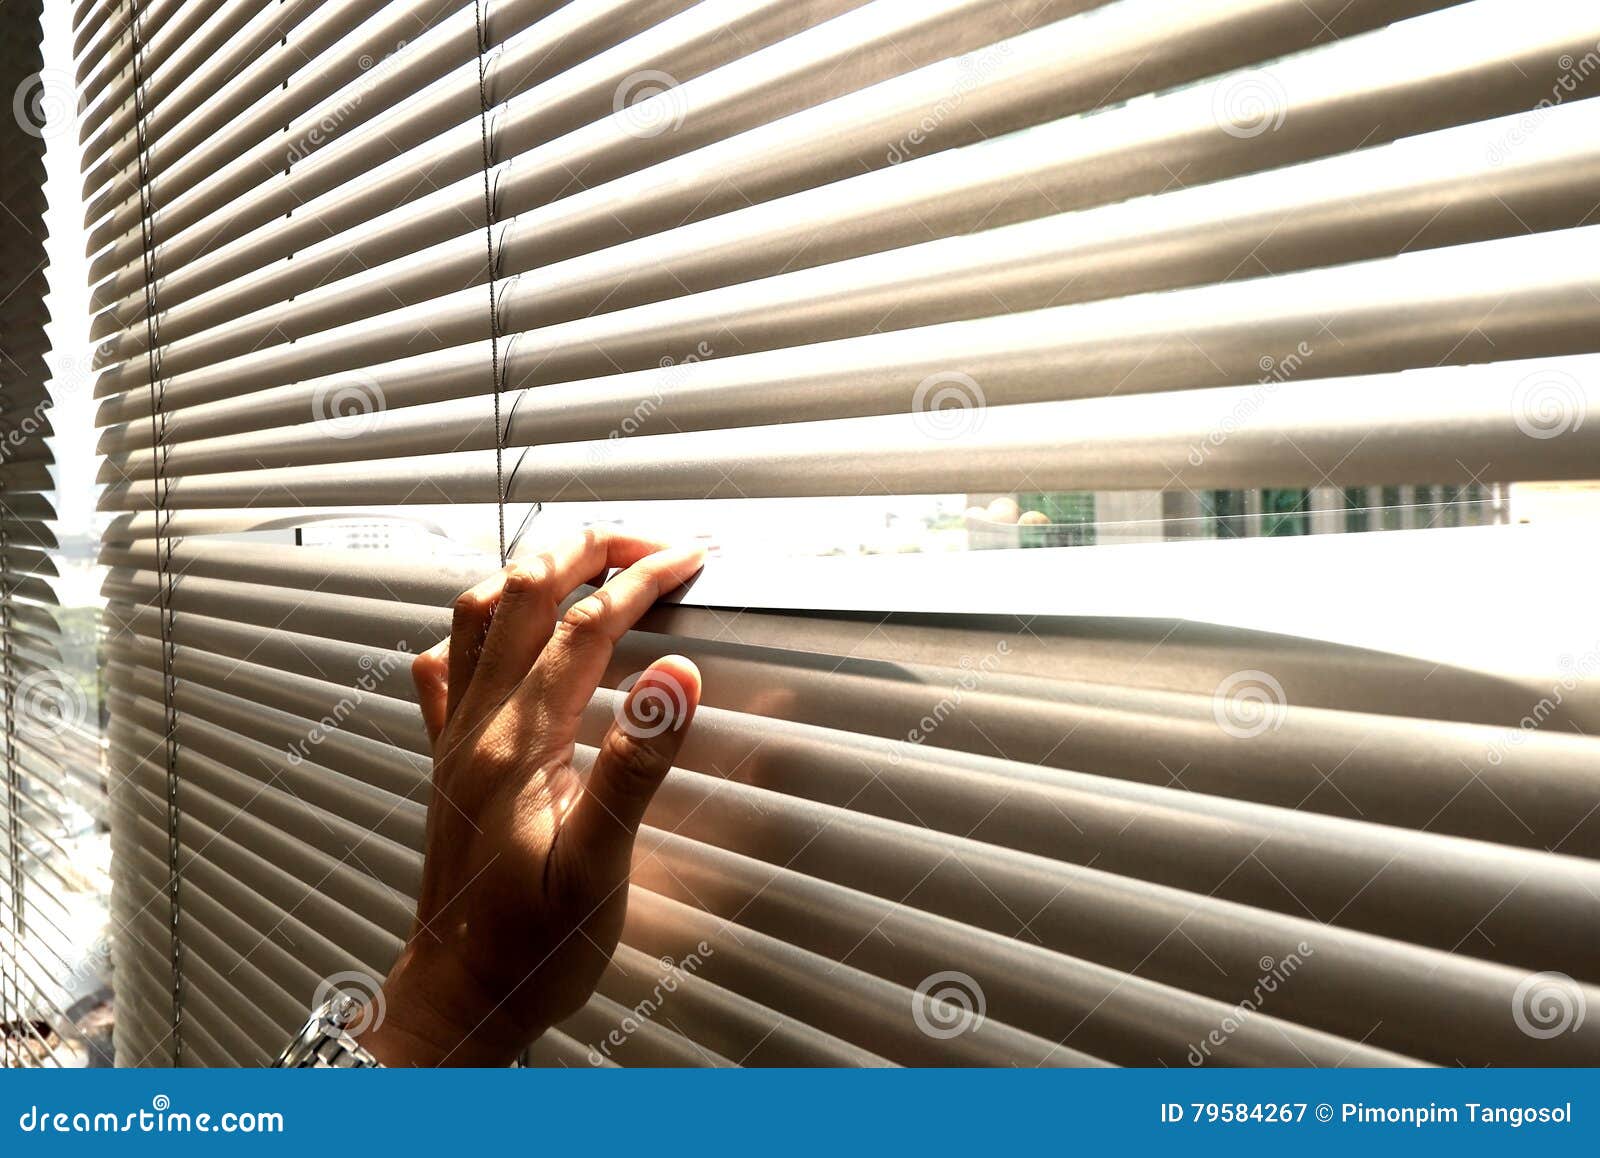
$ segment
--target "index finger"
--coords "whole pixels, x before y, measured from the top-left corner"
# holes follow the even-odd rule
[[[627,567],[661,549],[661,543],[599,526],[562,539],[549,549],[513,562],[503,572],[468,593],[473,598],[469,613],[482,609],[482,628],[474,632],[471,626],[463,633],[473,652],[459,668],[452,639],[450,702],[454,711],[470,704],[469,711],[492,711],[528,673],[553,633],[559,605],[580,585],[611,568]],[[465,686],[454,686],[459,678]]]
[[[702,568],[706,552],[698,546],[661,550],[646,556],[611,578],[603,587],[573,604],[562,619],[557,640],[544,650],[535,667],[538,689],[557,718],[574,718],[583,712],[610,660],[616,643],[664,595],[679,587]]]

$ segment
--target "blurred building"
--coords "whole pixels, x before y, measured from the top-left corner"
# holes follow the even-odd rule
[[[1101,545],[1190,539],[1237,538],[1482,525],[1511,521],[1509,487],[1479,485],[1412,485],[1350,488],[1331,487],[1188,491],[1042,492],[1013,495],[969,494],[965,520],[969,546],[975,549],[1015,547]]]

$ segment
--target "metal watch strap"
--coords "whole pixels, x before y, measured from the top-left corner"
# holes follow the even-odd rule
[[[382,1068],[381,1064],[350,1035],[347,1028],[360,1011],[360,1004],[347,994],[334,996],[313,1011],[307,1023],[285,1049],[276,1062],[274,1068]]]

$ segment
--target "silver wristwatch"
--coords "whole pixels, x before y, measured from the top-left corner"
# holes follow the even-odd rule
[[[381,1064],[349,1034],[348,1027],[362,1012],[361,1004],[347,994],[336,994],[312,1012],[308,1021],[275,1062],[275,1068],[382,1068]]]

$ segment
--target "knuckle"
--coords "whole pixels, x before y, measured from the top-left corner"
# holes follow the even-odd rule
[[[553,561],[545,554],[514,564],[508,569],[504,583],[504,591],[507,596],[539,595],[547,590],[551,582],[554,571]]]
[[[453,604],[453,612],[457,619],[482,616],[488,608],[490,602],[475,588],[466,590],[456,597]]]
[[[562,621],[563,629],[568,635],[582,638],[600,633],[603,629],[608,611],[606,600],[597,592],[577,601],[567,610]]]
[[[624,734],[614,734],[608,745],[612,765],[617,774],[615,783],[620,789],[646,794],[653,792],[672,766],[669,757],[656,747]]]

